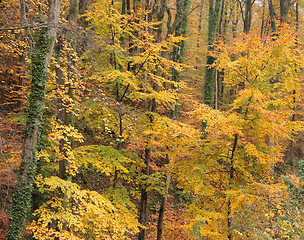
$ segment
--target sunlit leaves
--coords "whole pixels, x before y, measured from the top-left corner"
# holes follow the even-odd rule
[[[122,173],[126,174],[129,172],[124,165],[125,164],[133,162],[133,160],[123,156],[121,152],[117,150],[110,146],[95,145],[86,146],[80,147],[75,150],[76,159],[80,167],[90,168],[92,167],[98,171],[103,173],[107,175],[114,174],[115,170],[119,171]]]
[[[173,68],[180,72],[182,65],[169,60],[166,53],[172,50],[174,44],[182,40],[182,37],[177,37],[169,36],[168,39],[157,42],[154,37],[153,32],[158,23],[148,22],[144,21],[142,17],[147,13],[139,8],[136,11],[126,15],[121,15],[110,2],[104,1],[95,4],[85,15],[90,23],[90,27],[94,30],[95,35],[92,39],[92,47],[84,54],[83,58],[89,59],[95,63],[93,66],[88,66],[93,71],[89,73],[90,79],[103,88],[116,92],[116,98],[120,99],[122,96],[133,101],[139,101],[155,99],[156,102],[169,108],[171,103],[176,103],[177,99],[177,89],[184,87],[183,83],[171,82],[170,77]],[[175,88],[171,88],[174,84]]]
[[[38,159],[42,162],[48,163],[53,162],[66,161],[70,164],[67,170],[70,175],[75,175],[77,171],[77,165],[75,160],[74,151],[72,148],[71,143],[72,141],[79,142],[83,142],[83,138],[82,134],[78,132],[78,130],[71,126],[62,125],[54,121],[50,124],[52,125],[52,129],[48,139],[48,144],[45,148],[40,150],[37,155]],[[51,165],[43,165],[43,169],[49,171],[48,167]],[[64,142],[63,147],[59,144]]]
[[[137,224],[134,215],[129,215],[129,219],[125,219],[127,209],[124,210],[115,208],[110,201],[95,191],[83,190],[76,184],[56,177],[44,178],[38,175],[37,184],[40,190],[49,194],[51,198],[40,207],[35,213],[37,220],[34,220],[29,227],[34,233],[35,239],[53,239],[57,238],[64,239],[85,239],[89,238],[98,239],[126,239],[126,233],[137,233]],[[60,193],[64,194],[65,198],[56,196]]]
[[[304,66],[302,46],[291,29],[283,25],[277,35],[262,40],[256,35],[244,35],[242,39],[234,39],[233,43],[219,41],[217,45],[216,61],[214,65],[224,74],[224,84],[233,94],[229,101],[229,105],[223,106],[223,110],[214,110],[204,105],[197,105],[190,114],[208,125],[203,130],[207,133],[204,140],[200,160],[189,162],[195,165],[191,171],[180,175],[187,179],[182,183],[189,186],[189,191],[195,192],[196,198],[191,207],[191,215],[204,220],[204,230],[200,230],[201,237],[212,237],[206,229],[211,229],[219,234],[226,228],[227,224],[214,230],[213,225],[222,223],[219,218],[214,212],[218,213],[224,219],[231,218],[233,225],[231,229],[233,236],[239,239],[245,239],[244,236],[253,237],[260,236],[261,239],[267,239],[271,236],[288,236],[281,229],[289,229],[288,223],[284,220],[274,221],[275,218],[288,213],[269,203],[269,199],[277,198],[278,204],[285,198],[284,184],[268,185],[273,179],[275,163],[282,162],[283,152],[287,141],[291,139],[296,130],[302,129],[303,125],[301,121],[291,122],[292,117],[297,114],[302,100],[303,87],[302,72]],[[266,221],[273,221],[276,226],[271,230],[265,231],[265,225]],[[200,207],[204,209],[203,215],[197,212]],[[242,221],[246,221],[246,225],[242,225]],[[227,207],[230,212],[228,217]],[[190,179],[187,175],[191,175]]]

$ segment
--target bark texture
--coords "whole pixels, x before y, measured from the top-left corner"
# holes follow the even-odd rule
[[[219,17],[221,12],[222,0],[213,0],[209,0],[209,12],[208,33],[208,50],[210,51],[214,49],[213,44],[216,39],[217,30],[218,30],[219,21]],[[215,59],[213,56],[208,55],[207,57],[206,74],[204,90],[204,103],[210,106],[213,104],[214,98],[215,75],[215,70],[213,67],[209,67],[214,63]]]

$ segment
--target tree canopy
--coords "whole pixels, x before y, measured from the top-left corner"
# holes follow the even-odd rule
[[[116,1],[112,0],[1,0],[0,5],[0,152],[1,156],[0,189],[1,202],[0,221],[0,239],[14,240],[23,239],[118,239],[158,240],[165,239],[235,239],[303,239],[303,130],[303,78],[304,60],[302,26],[302,3],[285,0],[254,1],[250,0],[191,0]]]

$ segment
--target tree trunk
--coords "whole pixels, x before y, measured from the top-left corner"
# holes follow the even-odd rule
[[[296,30],[298,35],[300,33],[298,32],[299,30],[299,4],[297,0],[296,5]]]
[[[293,2],[290,1],[292,0],[280,0],[280,21],[283,22],[287,22],[287,16],[290,8],[293,3]]]
[[[218,29],[219,19],[220,14],[221,10],[222,0],[215,0],[215,4],[213,0],[209,0],[209,12],[208,33],[208,50],[211,51],[214,49],[213,44],[216,39],[216,34]],[[213,67],[209,67],[214,63],[215,59],[213,56],[209,55],[207,57],[206,73],[204,91],[204,103],[210,106],[213,104],[214,98],[215,73],[215,69]]]
[[[276,32],[275,16],[274,8],[273,5],[272,0],[268,0],[269,7],[269,11],[270,19],[271,29],[272,33]]]
[[[164,14],[167,8],[167,0],[161,0],[160,3],[160,5],[156,14],[157,16],[157,21],[160,22],[157,27],[157,34],[156,41],[159,42],[162,40],[163,26],[163,24]],[[149,19],[148,19],[146,20],[151,20]],[[151,17],[152,19],[152,16]]]
[[[122,0],[122,4],[121,13],[122,15],[126,14],[126,0]]]
[[[45,88],[47,80],[47,70],[54,46],[59,19],[61,0],[49,0],[48,23],[47,29],[41,29],[36,32],[36,39],[35,51],[31,58],[31,91],[28,100],[26,127],[24,134],[24,141],[22,155],[22,160],[18,176],[16,187],[13,198],[11,213],[11,220],[7,237],[8,240],[23,239],[23,230],[26,224],[27,218],[30,212],[31,204],[31,198],[37,167],[37,161],[36,154],[40,138],[43,109],[45,98]]]
[[[146,183],[141,189],[141,196],[139,214],[139,223],[144,226],[146,222],[147,205],[148,199],[148,195]],[[147,176],[149,176],[150,170],[150,149],[147,147],[146,146],[145,152],[144,159],[145,157],[146,170],[145,168],[144,174]],[[145,238],[145,229],[143,228],[139,228],[140,230],[138,237],[138,240],[144,240]]]
[[[160,207],[158,220],[157,227],[157,240],[161,240],[162,238],[163,226],[163,222],[165,210],[167,200],[168,196],[171,179],[171,173],[170,171],[166,179],[165,190],[165,194],[166,195],[162,196]],[[167,164],[170,164],[170,160],[168,155],[166,155]]]
[[[176,24],[175,31],[175,36],[186,36],[187,31],[188,13],[190,4],[190,0],[177,0],[176,3],[177,12],[176,17],[176,22],[179,24]],[[183,61],[184,52],[185,48],[185,42],[183,39],[182,41],[173,46],[173,53],[172,60],[177,63],[182,63]],[[180,77],[180,73],[176,70],[173,67],[172,72],[172,81],[177,82],[178,82]],[[175,119],[177,118],[178,108],[177,110],[178,105],[176,103],[173,107],[172,114],[172,118]]]
[[[235,14],[235,15],[232,21],[232,32],[233,38],[236,38],[237,25],[238,25],[239,18],[238,14]]]
[[[255,1],[255,0],[254,1],[250,0],[246,0],[245,3],[244,21],[244,33],[247,34],[249,33],[251,25],[252,13],[252,6]]]
[[[262,15],[262,20],[261,25],[260,38],[263,38],[265,30],[266,29],[264,29],[266,25],[265,22],[266,21],[265,18],[265,0],[263,2],[263,7],[262,5],[263,10]]]
[[[290,145],[290,163],[292,167],[295,167],[296,163],[295,165],[294,156],[294,141],[292,138]],[[299,33],[299,9],[298,2],[296,2],[296,31],[298,35]],[[295,121],[295,115],[293,112],[291,121]],[[293,104],[295,105],[296,102],[296,100],[294,96],[293,98]],[[294,91],[293,89],[293,95],[297,94],[296,93],[295,89]],[[293,110],[295,110],[295,106],[294,106],[293,105]],[[294,138],[294,133],[293,136]]]
[[[230,157],[228,156],[230,159],[229,179],[229,184],[228,189],[231,190],[232,188],[234,177],[234,171],[235,173],[234,164],[234,155],[236,151],[238,140],[238,134],[235,134],[233,145],[233,147],[231,151],[231,155]],[[228,198],[227,211],[227,217],[228,235],[228,239],[231,240],[233,239],[232,234],[232,228],[231,230],[232,224],[232,216],[230,216],[231,214],[231,200],[232,199]]]
[[[197,45],[198,50],[200,47],[201,36],[202,28],[202,24],[203,8],[203,0],[201,0],[200,5],[199,17],[198,21],[199,21],[198,28],[198,32]]]

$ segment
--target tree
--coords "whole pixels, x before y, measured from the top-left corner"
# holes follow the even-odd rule
[[[18,180],[12,204],[11,221],[9,231],[7,235],[7,239],[22,239],[22,231],[26,223],[26,220],[30,210],[31,204],[31,196],[37,169],[37,161],[36,154],[39,144],[43,111],[45,96],[45,88],[47,80],[47,69],[53,50],[57,32],[61,1],[59,0],[53,0],[49,1],[49,5],[47,28],[43,28],[36,31],[35,36],[35,49],[31,57],[31,91],[28,100],[26,127],[24,135],[24,142],[22,156],[22,161],[18,175]]]
[[[177,12],[175,18],[174,22],[178,23],[175,27],[175,36],[178,37],[183,36],[181,37],[186,37],[187,32],[188,20],[190,1],[185,0],[183,1],[176,1]],[[168,196],[170,183],[172,175],[169,169],[165,184],[165,192],[163,196],[162,194],[159,213],[157,225],[157,240],[161,240],[162,238],[163,226],[163,222],[166,205]],[[173,46],[172,56],[172,60],[177,63],[183,63],[184,59],[185,47],[185,40],[182,40]],[[172,108],[170,116],[173,120],[178,118],[178,106],[176,103]],[[172,71],[172,81],[176,82],[180,81],[180,72],[173,68]],[[168,154],[165,157],[165,164],[170,167],[172,164],[171,159]],[[172,86],[173,90],[175,88]]]
[[[211,236],[212,232],[219,237],[232,239],[243,234],[238,222],[236,211],[243,211],[242,205],[249,194],[253,200],[258,193],[256,186],[265,182],[272,183],[274,165],[282,160],[284,146],[295,129],[299,129],[300,123],[290,121],[293,111],[294,99],[300,96],[293,94],[293,89],[302,92],[301,79],[299,73],[303,66],[300,50],[295,48],[297,39],[292,30],[284,26],[277,35],[278,37],[274,40],[270,37],[265,41],[253,35],[244,36],[243,40],[233,42],[231,46],[222,42],[217,45],[218,53],[215,65],[225,73],[225,84],[234,88],[244,81],[244,86],[238,87],[235,98],[228,112],[213,111],[205,105],[194,111],[201,114],[199,119],[208,122],[207,128],[208,136],[202,148],[202,158],[196,172],[186,173],[193,177],[188,182],[193,185],[200,179],[209,185],[199,185],[194,188],[195,194],[200,195],[196,201],[197,207],[193,203],[193,213],[196,218],[203,222],[200,233],[203,237]],[[268,145],[266,139],[267,135],[274,139],[276,145]],[[226,228],[224,224],[225,212],[226,210]],[[255,208],[262,208],[265,202]],[[217,230],[215,222],[220,224]]]
[[[93,9],[87,13],[87,19],[96,34],[94,45],[84,56],[88,59],[92,59],[100,64],[92,65],[87,65],[92,71],[91,81],[93,80],[95,85],[103,89],[108,93],[103,108],[107,108],[107,104],[115,106],[115,110],[109,110],[114,114],[116,123],[101,127],[110,131],[115,138],[115,147],[122,152],[124,143],[119,140],[137,138],[143,140],[138,143],[138,147],[132,150],[143,163],[138,164],[142,172],[137,174],[140,176],[135,180],[140,188],[139,219],[139,223],[143,225],[146,223],[147,214],[148,192],[155,188],[150,186],[153,181],[162,174],[152,172],[150,164],[158,159],[149,153],[152,149],[151,142],[151,134],[145,132],[156,124],[155,120],[157,115],[157,105],[161,111],[171,111],[171,106],[176,105],[177,99],[177,90],[183,87],[183,83],[171,80],[171,72],[173,67],[176,72],[180,70],[180,63],[169,60],[164,57],[162,53],[172,49],[174,45],[180,42],[181,36],[173,37],[168,35],[167,39],[163,40],[158,35],[154,37],[153,33],[161,34],[153,28],[160,23],[147,22],[143,17],[146,17],[146,13],[139,8],[134,12],[130,11],[127,15],[120,15],[115,5],[109,2],[101,2],[94,5]],[[140,131],[134,137],[128,133],[128,128],[135,124]],[[119,178],[122,173],[118,165],[113,178],[115,189]],[[140,228],[139,238],[145,238],[145,228]],[[111,44],[103,44],[104,39],[108,39]],[[137,103],[137,110],[129,110]],[[129,118],[142,119],[130,122]]]

